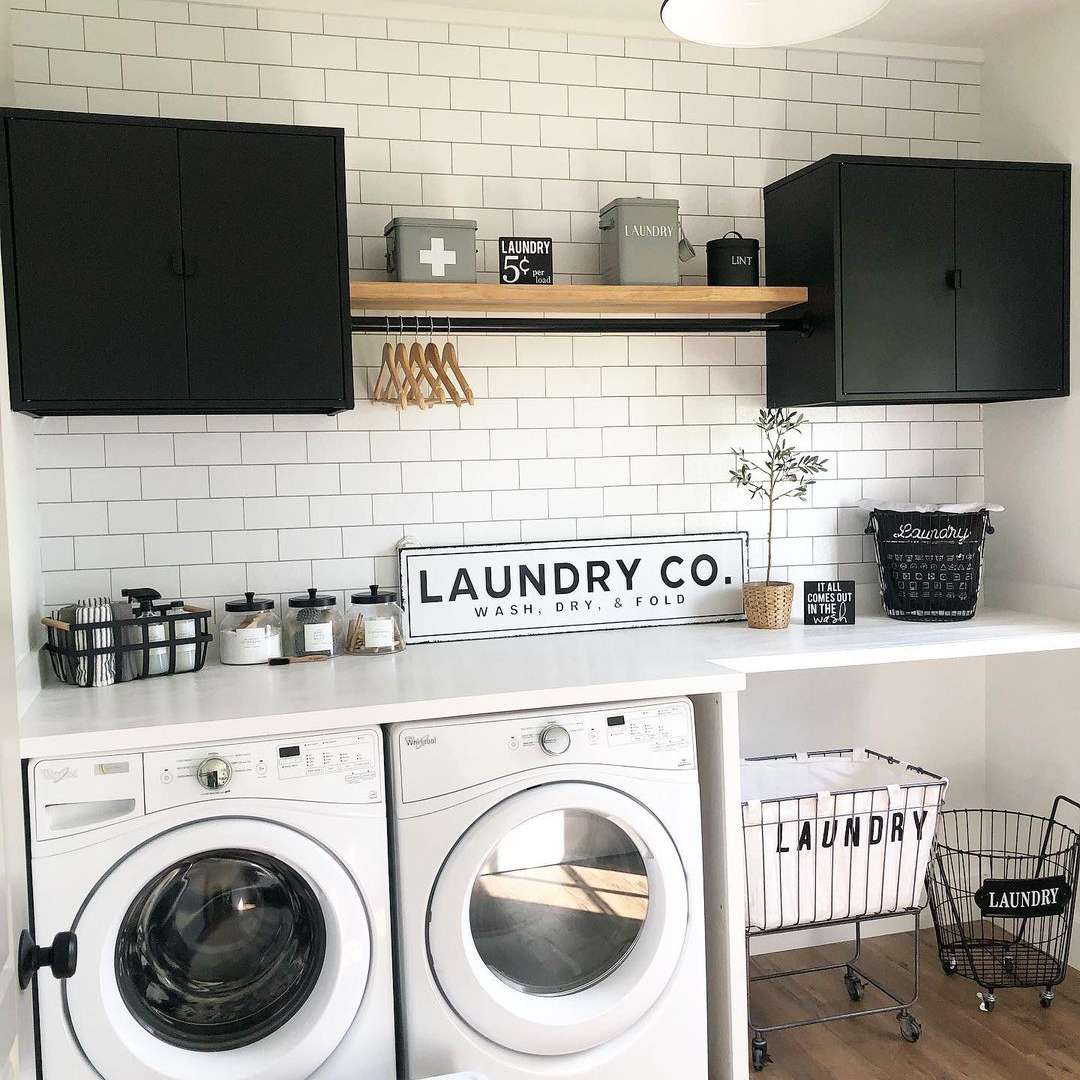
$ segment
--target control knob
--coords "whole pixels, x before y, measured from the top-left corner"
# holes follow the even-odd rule
[[[209,791],[223,790],[228,787],[233,772],[232,767],[227,761],[220,757],[208,757],[199,763],[196,773],[198,781],[202,787]]]
[[[551,724],[544,728],[539,734],[539,743],[542,750],[549,755],[558,756],[566,752],[571,744],[570,734],[566,728],[558,724]]]

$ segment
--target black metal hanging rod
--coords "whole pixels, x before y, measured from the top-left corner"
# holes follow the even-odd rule
[[[391,335],[440,336],[450,334],[556,334],[573,335],[596,334],[700,334],[772,332],[794,332],[809,337],[813,325],[807,316],[763,318],[595,318],[494,317],[465,315],[449,317],[405,316],[352,316],[352,332]]]

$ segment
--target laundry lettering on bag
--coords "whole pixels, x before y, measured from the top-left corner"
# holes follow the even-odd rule
[[[833,849],[840,837],[843,848],[860,848],[865,843],[867,847],[877,846],[886,841],[898,844],[904,842],[908,817],[917,839],[921,844],[929,811],[924,809],[914,809],[907,812],[856,814],[848,816],[776,823],[776,854],[791,853],[791,840],[797,836],[795,852],[813,851],[815,837],[823,850]],[[865,831],[862,824],[864,819],[868,822]],[[815,831],[815,822],[821,827]]]
[[[869,844],[874,847],[881,842],[884,834],[884,817],[877,815],[873,815],[870,820],[870,827]]]

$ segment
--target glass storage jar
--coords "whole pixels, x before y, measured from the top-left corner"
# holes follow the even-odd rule
[[[405,647],[402,632],[402,610],[399,604],[396,589],[381,589],[376,585],[371,585],[368,591],[352,593],[348,613],[348,630],[346,648],[348,652],[359,655],[388,655],[402,651]]]
[[[242,665],[261,664],[282,655],[282,623],[274,609],[274,600],[255,596],[254,592],[246,592],[244,598],[231,600],[225,603],[225,614],[219,626],[219,652],[221,663],[229,665]]]
[[[327,655],[334,656],[342,651],[344,640],[343,620],[337,605],[337,597],[331,594],[319,594],[316,588],[309,588],[306,594],[289,597],[285,624],[286,652],[287,656]]]

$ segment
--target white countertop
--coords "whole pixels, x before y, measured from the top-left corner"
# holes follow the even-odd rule
[[[276,667],[227,667],[214,662],[197,674],[148,679],[111,687],[84,689],[49,683],[22,719],[20,751],[24,757],[107,752],[415,720],[675,695],[709,694],[746,688],[746,674],[1080,648],[1080,625],[1010,612],[988,611],[963,624],[901,623],[882,616],[860,616],[855,627],[805,627],[795,622],[787,632],[754,631],[739,623],[582,633],[419,646],[391,658],[340,657],[330,662]]]

